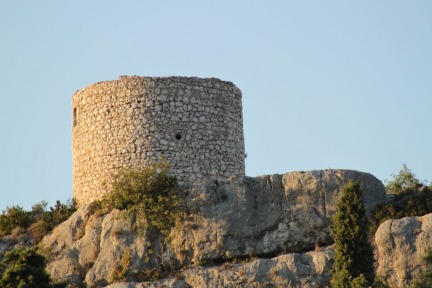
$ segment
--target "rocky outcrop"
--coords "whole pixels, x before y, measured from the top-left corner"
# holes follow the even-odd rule
[[[341,188],[352,179],[359,182],[364,193],[365,205],[368,212],[377,204],[385,201],[385,191],[381,182],[370,174],[346,170],[321,170],[308,172],[294,172],[281,175],[264,176],[253,178],[240,178],[228,183],[198,182],[185,190],[185,198],[192,215],[175,231],[172,248],[176,251],[188,251],[187,257],[191,263],[216,259],[247,256],[251,254],[258,255],[272,255],[281,251],[296,252],[312,250],[316,244],[328,244],[332,242],[329,225],[331,218],[336,210],[336,202]]]
[[[132,283],[115,283],[106,287],[111,288],[128,288],[137,287],[141,288],[148,287],[184,288],[189,287],[288,287],[329,287],[334,250],[330,247],[320,251],[309,252],[304,254],[293,253],[280,256],[270,259],[258,259],[245,263],[236,264],[227,262],[220,266],[208,267],[192,267],[180,272],[174,277],[154,282]]]
[[[4,254],[8,252],[16,249],[25,248],[29,248],[35,245],[36,243],[35,239],[34,239],[30,233],[26,233],[23,229],[15,229],[11,235],[1,238],[0,239],[0,262],[1,262],[4,256]]]
[[[130,218],[123,217],[118,210],[102,216],[94,215],[84,206],[65,222],[60,225],[48,236],[44,238],[43,244],[50,253],[48,271],[56,281],[70,280],[76,287],[97,287],[106,285],[111,282],[114,271],[120,266],[126,254],[130,256],[129,275],[135,275],[147,270],[158,267],[169,268],[178,268],[205,263],[218,263],[247,258],[252,256],[271,257],[282,254],[312,250],[317,245],[326,245],[332,242],[329,228],[330,220],[336,209],[336,202],[342,187],[351,180],[356,180],[360,185],[364,193],[365,205],[368,212],[377,204],[385,201],[385,191],[381,182],[370,174],[347,170],[321,170],[308,172],[294,172],[281,175],[264,176],[254,178],[246,177],[231,179],[225,182],[197,182],[181,188],[181,193],[190,214],[174,228],[169,241],[165,243],[163,237],[149,229],[143,229],[139,234],[131,229],[132,223]],[[276,260],[286,266],[302,271],[292,258],[299,259],[300,263],[308,263],[305,256],[292,256],[296,253]],[[216,277],[214,281],[228,281],[223,278],[227,271]],[[265,267],[268,260],[260,260],[258,267]],[[207,275],[216,275],[214,270],[204,270]],[[299,279],[290,281],[312,281]]]
[[[58,282],[69,281],[75,287],[101,287],[112,281],[114,272],[118,269],[126,253],[131,256],[130,271],[143,271],[159,266],[162,243],[161,236],[146,228],[139,234],[131,228],[132,221],[116,209],[107,215],[99,215],[91,213],[88,206],[79,210],[66,221],[53,230],[53,233],[43,239],[42,244],[50,253],[47,269],[53,278]],[[150,250],[156,251],[151,254]]]
[[[390,287],[410,287],[421,272],[427,270],[426,263],[423,258],[432,247],[432,213],[421,217],[408,217],[396,220],[389,220],[381,224],[375,235],[375,240],[377,248],[377,262],[378,264],[377,273],[381,278],[386,280]]]

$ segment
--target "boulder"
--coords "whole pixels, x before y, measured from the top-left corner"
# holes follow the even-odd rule
[[[31,234],[24,231],[24,229],[18,229],[14,231],[13,231],[12,235],[9,235],[2,238],[0,238],[0,262],[1,262],[5,254],[10,251],[17,249],[24,248],[29,248],[35,245],[36,243],[35,239],[33,238]]]
[[[421,272],[428,269],[427,264],[424,260],[424,256],[426,256],[428,251],[432,249],[432,213],[421,217],[410,217],[394,220],[388,220],[380,225],[375,235],[375,241],[377,248],[377,275],[388,282],[390,287],[411,287]]]

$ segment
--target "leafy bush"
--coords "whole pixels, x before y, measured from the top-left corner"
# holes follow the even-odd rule
[[[32,234],[33,238],[39,241],[49,232],[56,226],[68,219],[76,210],[74,201],[71,205],[64,204],[57,200],[55,206],[50,208],[46,211],[47,203],[43,201],[34,205],[30,213],[31,215],[32,223],[28,229],[28,231]]]
[[[14,206],[10,208],[8,207],[0,216],[0,238],[11,234],[14,229],[26,232],[30,232],[34,238],[38,241],[56,226],[70,217],[76,210],[75,203],[69,205],[63,204],[59,201],[57,201],[55,206],[49,208],[49,210],[46,209],[48,203],[44,200],[39,203],[33,205],[31,211],[26,211],[20,206]]]
[[[177,194],[177,182],[176,178],[170,171],[168,162],[159,161],[154,164],[141,168],[123,169],[113,179],[111,192],[105,196],[102,200],[93,202],[92,207],[95,210],[101,210],[109,211],[115,208],[121,210],[126,211],[129,216],[136,217],[136,223],[135,228],[148,224],[162,233],[162,234],[167,235],[179,217],[182,210],[181,200]]]
[[[432,212],[432,187],[427,185],[416,178],[414,173],[404,164],[402,169],[397,175],[393,175],[393,180],[387,181],[386,188],[386,192],[393,195],[391,203],[388,203],[377,205],[371,218],[370,233],[372,237],[380,225],[385,221],[391,219],[399,219],[405,217],[423,216]]]
[[[28,212],[25,211],[22,207],[17,205],[18,206],[7,207],[5,211],[0,216],[0,238],[11,234],[12,230],[17,227],[26,228],[31,224],[30,216]]]
[[[408,168],[406,164],[403,164],[403,168],[399,172],[398,174],[392,174],[393,180],[387,181],[385,186],[387,194],[400,194],[409,191],[416,191],[420,188],[424,186],[424,183],[417,179],[414,173]]]
[[[2,277],[0,280],[0,287],[7,288],[48,288],[52,287],[50,284],[50,278],[48,274],[45,270],[45,261],[44,257],[38,254],[34,248],[27,249],[21,248],[6,253],[2,261],[2,265],[4,268],[2,272]]]
[[[367,227],[368,223],[363,205],[362,194],[360,187],[357,183],[351,181],[343,188],[341,196],[337,203],[337,211],[334,216],[331,229],[335,245],[334,267],[332,273],[332,287],[363,287],[368,283],[373,283],[374,278],[373,259],[372,247],[368,241],[367,232]]]
[[[54,207],[50,207],[50,211],[49,212],[45,214],[45,216],[42,220],[46,223],[48,230],[51,230],[56,226],[68,219],[76,210],[76,204],[73,200],[71,204],[64,204],[57,200],[55,205]]]
[[[168,235],[171,229],[179,218],[184,210],[184,206],[180,198],[177,193],[177,179],[170,171],[170,167],[168,163],[159,161],[154,164],[141,168],[122,169],[117,176],[114,176],[112,181],[111,192],[101,199],[92,203],[90,207],[93,213],[99,214],[103,214],[107,213],[113,209],[118,209],[125,212],[125,216],[135,220],[133,226],[140,233],[143,231],[138,228],[145,227],[154,228],[164,235]],[[157,268],[138,272],[129,271],[130,265],[132,259],[129,250],[126,250],[121,262],[117,266],[111,274],[111,281],[128,280],[148,281],[157,279],[168,274],[168,269],[160,262]],[[144,261],[149,262],[149,255],[153,253],[150,242],[146,243],[147,251]]]
[[[399,219],[405,217],[423,216],[427,214],[432,213],[432,189],[429,187],[425,187],[420,191],[410,191],[402,192],[398,194],[392,203],[384,204],[377,205],[374,211],[373,215],[371,219],[370,232],[372,236],[376,231],[381,224],[387,220],[392,219]]]

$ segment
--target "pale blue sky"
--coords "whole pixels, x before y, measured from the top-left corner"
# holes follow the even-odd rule
[[[0,7],[0,210],[17,203],[27,208],[43,199],[53,205],[56,199],[64,201],[72,196],[71,129],[71,98],[74,91],[97,81],[118,79],[118,75],[215,77],[234,82],[243,92],[244,126],[247,157],[246,166],[248,176],[328,168],[354,169],[371,173],[383,181],[400,170],[404,162],[421,179],[432,180],[431,124],[432,120],[432,1],[249,1],[131,1],[54,1],[41,0],[37,1],[2,1]]]

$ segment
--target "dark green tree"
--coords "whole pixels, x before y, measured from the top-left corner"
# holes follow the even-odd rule
[[[372,284],[374,279],[373,256],[372,247],[368,240],[368,221],[365,214],[360,186],[355,181],[350,181],[342,190],[341,196],[337,204],[337,211],[333,218],[332,233],[335,245],[334,267],[332,273],[332,287],[336,288],[343,287],[362,287],[368,284]]]
[[[3,268],[2,277],[0,280],[0,287],[5,288],[47,288],[52,287],[50,284],[50,278],[45,269],[45,258],[36,252],[35,248],[21,248],[5,253],[2,263]]]

